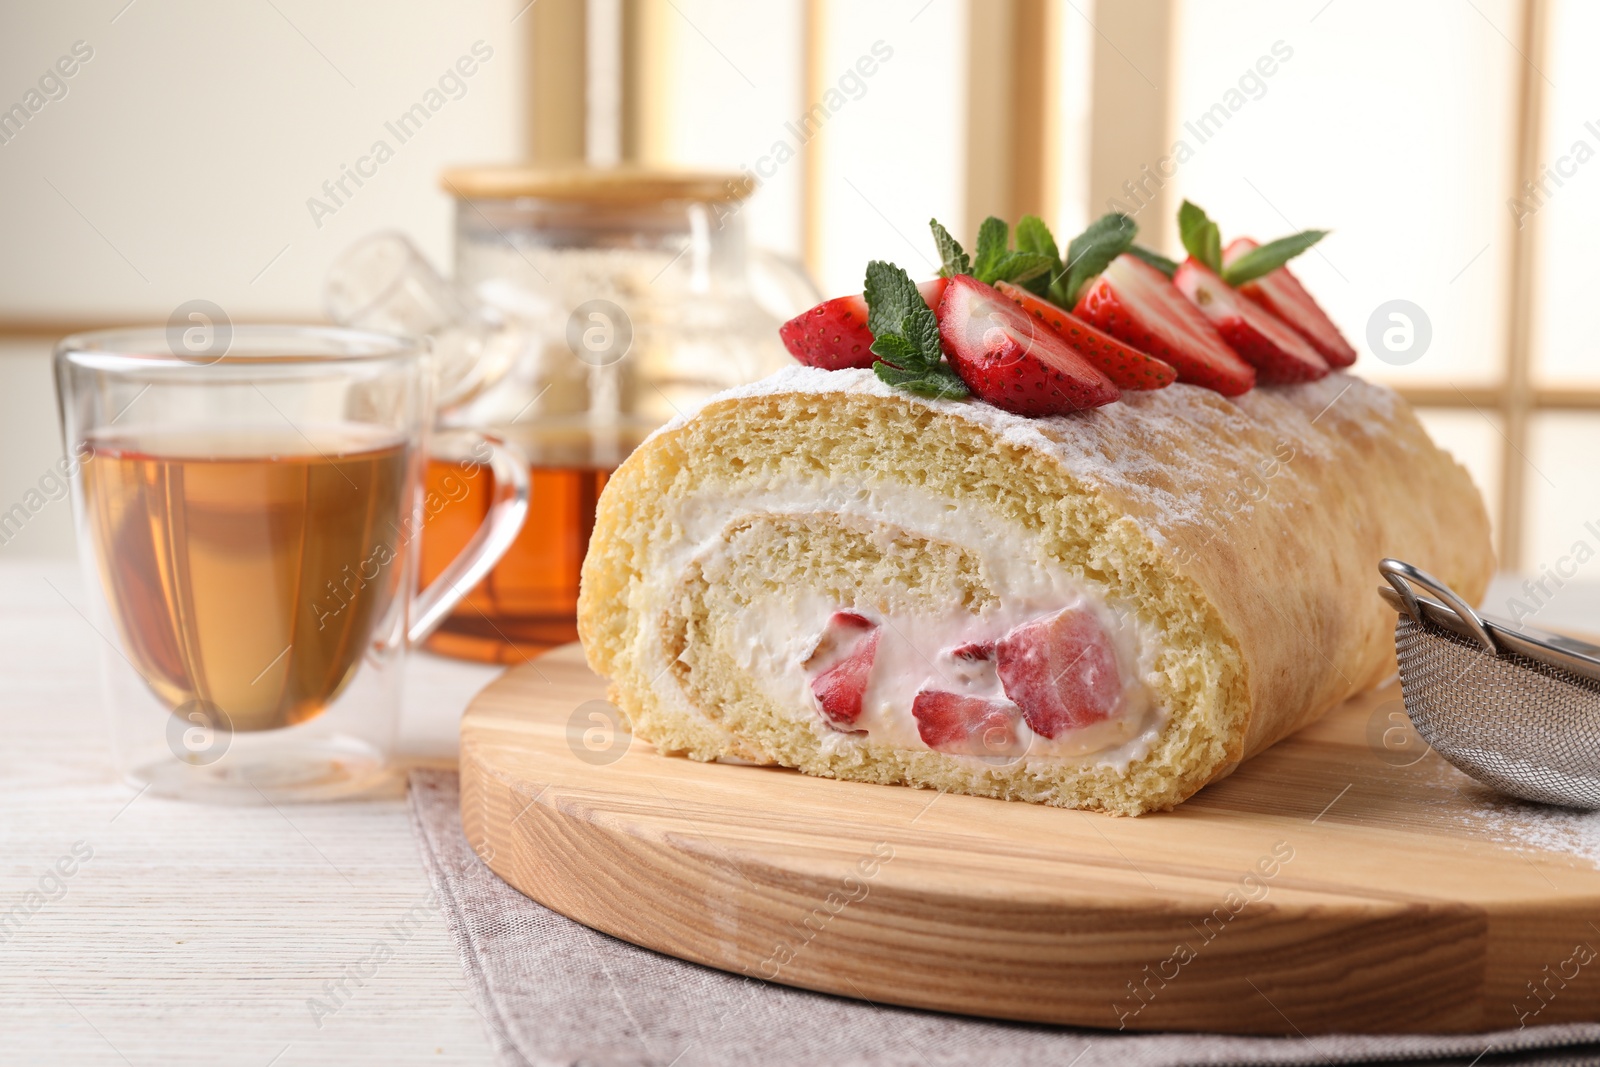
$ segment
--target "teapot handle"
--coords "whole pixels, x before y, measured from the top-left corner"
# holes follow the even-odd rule
[[[479,583],[509,549],[522,528],[530,503],[530,475],[528,461],[518,450],[499,436],[474,431],[452,430],[435,435],[478,442],[487,454],[487,468],[493,480],[493,494],[482,525],[453,561],[426,588],[417,593],[411,604],[407,642],[414,647],[420,645]],[[416,506],[423,504],[420,495]]]

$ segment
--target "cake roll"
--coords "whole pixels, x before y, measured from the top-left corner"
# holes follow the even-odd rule
[[[1230,397],[1183,382],[1070,416],[1026,418],[974,400],[933,399],[890,388],[868,371],[796,367],[717,397],[656,433],[626,460],[605,487],[582,577],[578,624],[586,656],[638,736],[664,754],[780,765],[811,774],[1134,815],[1175,806],[1246,759],[1393,673],[1393,613],[1376,594],[1378,560],[1398,556],[1433,573],[1474,603],[1483,594],[1493,566],[1486,510],[1467,473],[1432,441],[1395,392],[1344,373]]]

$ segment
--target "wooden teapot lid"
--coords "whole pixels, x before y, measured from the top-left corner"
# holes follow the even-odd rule
[[[620,204],[682,200],[710,202],[742,201],[754,191],[754,181],[746,175],[731,172],[689,171],[631,166],[604,168],[581,166],[557,167],[515,164],[456,167],[441,172],[441,188],[460,199],[498,199],[533,198],[559,201]]]

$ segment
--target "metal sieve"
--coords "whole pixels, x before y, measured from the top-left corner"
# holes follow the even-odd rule
[[[1600,808],[1600,646],[1478,615],[1443,582],[1400,560],[1384,559],[1378,569],[1393,588],[1380,588],[1380,594],[1399,614],[1395,636],[1402,693],[1407,711],[1420,736],[1450,763],[1488,787],[1525,800],[1581,808]]]

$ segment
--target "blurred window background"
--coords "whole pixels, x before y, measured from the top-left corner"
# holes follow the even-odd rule
[[[868,258],[893,258],[917,275],[933,272],[930,216],[969,238],[984,215],[1041,214],[1064,240],[1107,209],[1133,212],[1149,244],[1176,253],[1175,208],[1187,196],[1206,208],[1230,236],[1272,237],[1311,226],[1335,232],[1293,268],[1361,351],[1360,373],[1398,386],[1487,492],[1505,567],[1536,572],[1569,555],[1580,540],[1600,549],[1600,487],[1588,460],[1600,446],[1600,341],[1586,253],[1600,243],[1600,72],[1584,52],[1600,35],[1600,6],[1573,0],[600,0],[399,0],[331,5],[289,0],[220,5],[193,0],[69,0],[0,14],[0,109],[37,90],[44,104],[0,129],[0,510],[33,489],[61,452],[48,369],[49,345],[67,331],[110,323],[161,321],[186,300],[211,299],[237,321],[318,318],[321,279],[339,251],[374,229],[403,229],[442,268],[450,263],[451,198],[437,184],[445,165],[523,160],[651,163],[747,171],[762,183],[748,210],[751,243],[802,259],[828,295],[858,289]],[[1375,358],[1365,338],[1393,300],[1418,308],[1431,338],[1422,356],[1404,365]],[[446,101],[327,212],[311,210],[415,102],[436,88]],[[65,556],[74,550],[66,503],[41,509],[0,551]]]

